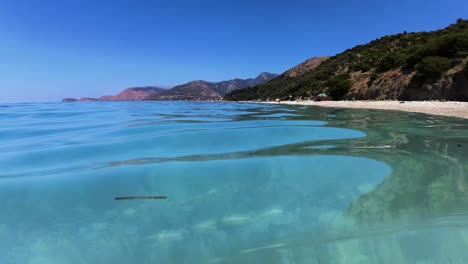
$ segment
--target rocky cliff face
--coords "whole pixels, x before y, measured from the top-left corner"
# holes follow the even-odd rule
[[[287,71],[277,78],[267,83],[248,89],[233,91],[225,96],[225,100],[248,100],[272,98],[279,98],[285,100],[290,98],[311,97],[324,92],[330,95],[336,100],[348,99],[365,100],[369,99],[378,100],[451,100],[468,101],[468,20],[459,19],[456,23],[438,31],[410,33],[406,32],[400,34],[382,37],[367,44],[354,47],[332,57],[320,57],[309,60]]]
[[[217,100],[222,98],[227,93],[240,89],[261,84],[270,81],[279,75],[264,72],[255,78],[251,79],[236,79],[219,82],[210,82],[199,80],[180,85],[173,88],[148,97],[147,100]]]
[[[293,78],[304,75],[305,74],[313,70],[318,67],[321,63],[330,58],[330,56],[323,56],[319,57],[316,57],[309,59],[285,72],[284,75],[288,77]]]
[[[351,76],[353,84],[345,98],[347,99],[370,100],[441,100],[468,101],[468,78],[462,72],[463,64],[459,64],[441,75],[439,78],[432,78],[418,82],[414,81],[417,77],[417,71],[407,72],[399,68],[390,70],[383,73],[373,80],[371,74],[361,73],[356,73]]]

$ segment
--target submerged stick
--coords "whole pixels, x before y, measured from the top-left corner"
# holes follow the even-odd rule
[[[165,199],[168,197],[164,196],[128,196],[126,197],[115,197],[114,200],[156,200]]]

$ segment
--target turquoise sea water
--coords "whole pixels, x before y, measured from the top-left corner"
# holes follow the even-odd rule
[[[118,102],[110,103],[0,104],[0,262],[5,264],[172,263],[321,263],[468,263],[468,120],[409,113],[368,110],[350,110],[292,106],[222,103],[158,102]],[[145,195],[167,195],[167,200],[113,200],[118,196],[141,196]]]

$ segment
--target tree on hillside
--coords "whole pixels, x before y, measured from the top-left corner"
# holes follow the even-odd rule
[[[431,56],[433,57],[427,57],[425,58],[418,64],[417,69],[419,73],[426,77],[440,77],[440,75],[446,71],[451,68],[451,60],[447,58],[443,57]]]
[[[327,82],[328,89],[329,93],[333,98],[335,100],[339,100],[344,98],[349,91],[352,85],[349,74],[341,74],[334,77]]]

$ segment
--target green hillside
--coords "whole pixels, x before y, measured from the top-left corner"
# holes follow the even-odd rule
[[[224,97],[225,100],[248,100],[259,99],[264,100],[277,98],[284,99],[306,97],[312,97],[321,92],[326,92],[336,100],[347,99],[382,99],[418,100],[439,99],[468,101],[468,20],[459,19],[456,23],[438,31],[412,33],[404,32],[400,34],[382,37],[364,45],[360,45],[334,56],[320,64],[317,68],[298,76],[292,77],[284,73],[268,83],[232,92]]]

